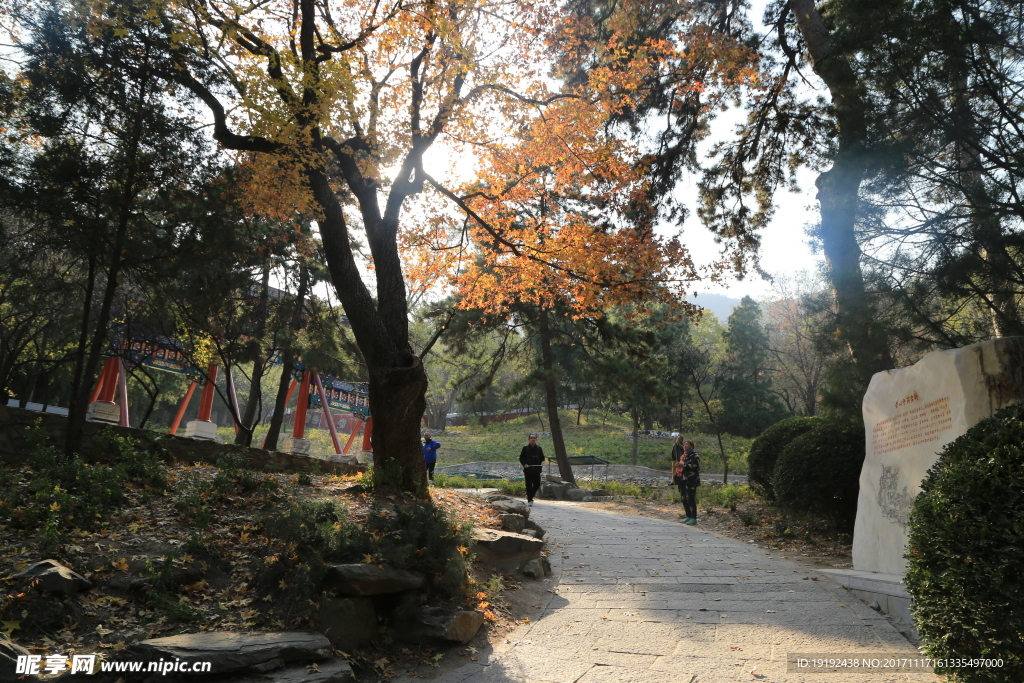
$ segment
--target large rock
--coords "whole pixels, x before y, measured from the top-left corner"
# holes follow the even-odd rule
[[[902,576],[906,564],[903,557],[907,540],[907,521],[923,477],[937,459],[937,453],[948,443],[963,434],[976,423],[1002,407],[1024,398],[1024,337],[1010,337],[977,344],[958,349],[932,352],[911,367],[878,373],[872,379],[863,401],[863,415],[866,433],[866,455],[860,478],[860,490],[853,546],[853,569]]]
[[[52,559],[47,559],[33,564],[24,571],[14,575],[13,578],[28,581],[39,592],[68,596],[92,588],[93,584],[83,577]]]
[[[318,631],[327,636],[333,646],[339,650],[346,651],[366,645],[378,635],[377,613],[372,598],[366,597],[352,597],[350,598],[330,598],[322,600],[319,612]]]
[[[425,583],[425,577],[415,572],[397,569],[381,564],[359,563],[333,565],[329,567],[326,588],[335,590],[343,595],[365,596],[394,593],[421,588]]]
[[[413,620],[398,629],[397,634],[401,639],[408,640],[422,644],[466,644],[476,635],[483,623],[484,616],[481,612],[464,610],[455,611],[441,607],[424,607],[419,610]]]
[[[491,496],[488,499],[492,506],[501,514],[517,514],[529,518],[530,510],[525,501],[505,496]]]
[[[529,561],[522,567],[521,572],[525,575],[535,579],[540,579],[551,575],[552,572],[549,560],[542,556]]]
[[[30,654],[28,650],[12,642],[4,633],[0,633],[0,683],[25,683],[36,680],[36,676],[27,676],[15,673],[16,669],[17,660],[19,656],[26,656]]]
[[[540,556],[543,541],[527,535],[489,529],[479,529],[474,531],[474,552],[479,560],[494,568],[512,571],[520,569],[525,563]]]
[[[545,531],[539,524],[532,520],[527,520],[525,527],[527,530],[531,530],[535,533],[531,534],[538,539],[543,539],[546,533]]]
[[[589,489],[572,488],[565,491],[564,494],[565,500],[577,502],[583,501],[584,498],[591,497]]]
[[[541,484],[538,496],[543,499],[552,500],[564,500],[566,497],[566,492],[573,489],[573,485],[566,483],[559,484],[555,483],[546,482]]]
[[[501,514],[502,526],[503,530],[521,534],[526,527],[527,519],[521,515],[517,514]]]
[[[170,661],[177,659],[187,663],[205,661],[211,662],[211,669],[208,675],[220,675],[251,670],[262,672],[280,668],[287,662],[307,663],[323,661],[331,658],[333,654],[330,642],[325,635],[299,632],[267,632],[249,633],[227,632],[204,632],[151,639],[132,645],[128,650],[128,659],[151,661],[159,660]]]

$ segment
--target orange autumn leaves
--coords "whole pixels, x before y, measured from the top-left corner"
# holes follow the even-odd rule
[[[697,24],[692,31],[631,45],[617,32],[605,47],[585,46],[588,28],[565,19],[546,36],[553,65],[558,50],[602,52],[603,64],[589,69],[583,84],[543,93],[534,88],[531,101],[512,99],[504,108],[506,132],[501,141],[476,146],[482,170],[473,181],[451,191],[460,198],[461,215],[420,221],[407,239],[407,276],[412,288],[422,288],[443,279],[453,284],[463,306],[494,314],[520,302],[548,308],[558,303],[581,317],[626,302],[668,300],[680,295],[699,274],[680,240],[660,235],[655,229],[657,212],[652,205],[648,156],[613,119],[633,110],[649,94],[645,89],[671,82],[673,106],[696,93],[700,122],[741,84],[755,84],[757,74],[752,54],[744,47]],[[697,138],[707,130],[697,125]]]

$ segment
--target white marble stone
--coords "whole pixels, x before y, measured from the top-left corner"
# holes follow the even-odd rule
[[[91,404],[87,413],[87,420],[94,422],[99,422],[116,425],[120,424],[120,409],[118,405],[114,403],[101,401],[96,401]]]
[[[922,480],[944,446],[964,433],[979,420],[990,416],[998,409],[1024,398],[1024,336],[993,340],[953,350],[931,352],[911,367],[878,373],[873,377],[863,402],[863,412],[866,434],[866,455],[860,479],[860,492],[853,544],[853,562],[856,570],[903,575],[906,563],[903,557],[907,540],[907,519]]]
[[[187,423],[184,436],[188,438],[207,440],[216,440],[217,432],[217,426],[212,421],[202,420],[193,420]]]
[[[287,437],[282,442],[280,450],[285,453],[297,455],[309,455],[311,448],[311,443],[309,440],[302,438]]]

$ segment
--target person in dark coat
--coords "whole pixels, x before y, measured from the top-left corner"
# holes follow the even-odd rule
[[[433,481],[434,477],[434,471],[437,459],[437,450],[441,445],[432,439],[430,433],[425,433],[423,450],[424,460],[429,480]]]
[[[673,445],[670,457],[671,464],[671,469],[674,471],[676,463],[678,463],[684,452],[684,437],[680,434]]]
[[[533,505],[533,499],[540,487],[541,483],[542,466],[545,460],[542,448],[537,443],[537,434],[530,434],[528,444],[522,448],[519,460],[523,467],[527,498],[529,507]]]
[[[700,457],[694,449],[693,443],[685,439],[682,443],[682,453],[679,459],[674,465],[674,480],[677,484],[679,489],[686,516],[684,523],[691,525],[697,524],[696,488],[700,485]]]

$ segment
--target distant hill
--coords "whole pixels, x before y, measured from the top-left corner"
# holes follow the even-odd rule
[[[740,304],[741,299],[729,297],[724,295],[704,292],[689,300],[690,302],[699,306],[715,314],[721,324],[725,325],[733,309]]]

